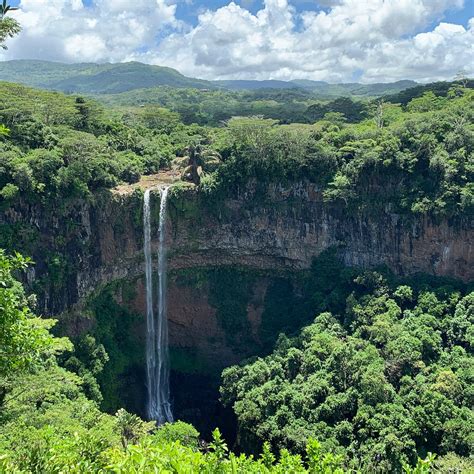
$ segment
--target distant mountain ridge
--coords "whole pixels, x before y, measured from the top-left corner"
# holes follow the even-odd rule
[[[70,93],[93,94],[116,94],[135,90],[166,86],[178,88],[187,88],[216,90],[221,89],[236,91],[267,89],[297,89],[309,91],[317,95],[332,97],[344,95],[355,96],[375,96],[398,93],[418,83],[408,80],[391,83],[363,84],[354,83],[342,84],[332,84],[322,81],[300,80],[287,81],[271,80],[258,81],[254,80],[229,80],[209,81],[188,77],[171,68],[145,64],[137,62],[96,64],[91,63],[68,64],[35,60],[15,60],[0,62],[0,80],[20,83],[30,86]]]
[[[371,84],[349,83],[343,83],[333,84],[323,81],[301,80],[284,81],[274,80],[257,81],[255,80],[223,80],[211,82],[229,90],[243,90],[272,89],[302,89],[326,96],[354,95],[367,96],[393,94],[418,85],[415,81],[407,80],[403,80],[391,83],[375,83]]]
[[[67,92],[97,94],[113,94],[125,92],[136,89],[148,88],[165,85],[171,85],[182,88],[195,88],[200,89],[213,87],[211,82],[186,77],[174,69],[158,66],[152,66],[137,62],[97,64],[93,63],[67,64],[44,61],[17,60],[13,61],[0,62],[0,80],[11,82],[18,82],[30,86]]]

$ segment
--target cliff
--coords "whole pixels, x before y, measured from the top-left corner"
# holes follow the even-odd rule
[[[389,211],[359,210],[325,203],[317,185],[300,182],[287,185],[275,183],[263,186],[250,183],[227,198],[211,197],[183,184],[175,185],[170,192],[166,241],[168,250],[168,310],[174,403],[177,414],[205,430],[203,421],[223,417],[218,399],[218,376],[223,367],[268,350],[280,332],[292,332],[310,321],[317,309],[301,278],[310,268],[314,259],[329,249],[333,249],[347,266],[368,268],[385,265],[398,275],[424,273],[469,281],[474,279],[474,221],[472,217],[449,221],[430,218],[398,215]],[[123,405],[139,414],[144,402],[144,352],[145,314],[142,193],[144,187],[156,185],[161,181],[147,179],[138,185],[97,194],[91,202],[79,201],[43,204],[23,199],[0,215],[0,246],[18,250],[32,257],[35,263],[28,275],[28,284],[38,295],[38,312],[47,315],[60,315],[62,331],[72,336],[91,331],[105,346],[111,357],[102,379],[107,409],[111,411]],[[155,256],[158,244],[159,190],[152,193],[152,250]],[[325,266],[311,270],[324,274]]]
[[[337,247],[344,264],[368,268],[384,264],[398,274],[405,275],[421,272],[439,276],[448,276],[466,281],[474,279],[474,218],[437,221],[429,217],[402,216],[388,212],[350,211],[343,207],[324,203],[317,185],[300,182],[291,185],[271,184],[263,189],[251,184],[225,200],[209,198],[190,187],[177,187],[171,192],[167,241],[170,270],[234,265],[269,271],[290,271],[308,269],[313,258],[329,247]],[[96,196],[92,203],[76,202],[60,207],[47,207],[22,201],[2,214],[0,222],[3,243],[8,239],[3,229],[14,229],[8,245],[31,255],[36,264],[29,278],[39,295],[40,309],[44,314],[57,314],[82,301],[97,288],[118,279],[136,277],[143,273],[142,201],[141,193],[136,191],[128,193],[107,192]],[[152,225],[157,230],[159,191],[153,193]],[[157,232],[153,232],[153,251],[157,246]]]

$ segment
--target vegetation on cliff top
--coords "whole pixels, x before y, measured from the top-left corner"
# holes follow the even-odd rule
[[[348,98],[313,104],[306,112],[306,123],[281,124],[265,111],[253,110],[259,117],[235,117],[216,127],[183,124],[183,115],[152,104],[143,107],[113,108],[106,109],[89,99],[30,89],[19,85],[3,83],[0,87],[0,121],[3,125],[0,146],[3,159],[0,165],[0,197],[3,207],[13,205],[20,196],[33,202],[63,199],[90,198],[97,190],[114,187],[121,182],[135,183],[143,174],[156,173],[161,167],[182,166],[186,161],[189,149],[198,145],[203,155],[201,189],[208,193],[231,193],[240,185],[254,178],[260,182],[277,181],[310,180],[321,186],[328,201],[335,201],[344,206],[384,209],[411,214],[456,215],[473,212],[473,153],[474,147],[473,90],[456,84],[442,97],[429,90],[402,106],[382,101],[354,102]],[[228,98],[222,96],[218,101],[221,111]],[[207,166],[206,155],[213,157],[212,166]]]
[[[408,214],[434,214],[448,216],[473,212],[474,152],[474,93],[469,89],[455,88],[447,98],[440,98],[429,92],[420,98],[413,99],[406,108],[382,102],[375,104],[372,116],[356,124],[347,124],[345,115],[338,113],[327,113],[322,120],[313,125],[276,125],[275,121],[249,118],[230,120],[225,130],[224,139],[218,146],[223,158],[223,165],[204,179],[203,187],[210,190],[227,189],[255,177],[259,182],[308,179],[321,185],[325,198],[356,209],[362,207],[383,210],[388,207],[393,211]]]

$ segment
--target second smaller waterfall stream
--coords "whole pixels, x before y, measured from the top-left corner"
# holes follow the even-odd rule
[[[166,295],[166,247],[165,243],[166,233],[166,219],[167,199],[169,187],[163,187],[161,191],[159,222],[158,269],[156,312],[153,294],[153,263],[151,248],[151,220],[150,189],[146,190],[144,196],[144,243],[147,315],[146,359],[147,369],[147,383],[148,403],[147,408],[148,418],[155,420],[160,424],[173,421],[173,417],[170,402],[168,333]]]

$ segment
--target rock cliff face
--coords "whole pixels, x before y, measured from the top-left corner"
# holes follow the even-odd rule
[[[352,212],[337,206],[329,206],[323,202],[321,193],[315,185],[302,183],[289,186],[271,185],[263,191],[250,186],[237,196],[224,202],[217,213],[201,215],[199,220],[179,219],[178,205],[172,234],[168,237],[173,254],[172,266],[236,264],[269,269],[303,269],[309,267],[313,258],[329,247],[337,246],[344,261],[349,266],[371,267],[384,264],[399,274],[411,274],[419,272],[468,280],[474,277],[474,219],[436,222],[428,218],[410,219],[388,212],[375,214]]]
[[[372,267],[384,264],[400,275],[419,272],[468,280],[474,279],[474,217],[436,221],[427,217],[413,218],[389,213],[352,212],[339,206],[325,204],[316,185],[305,183],[295,183],[291,185],[272,184],[262,189],[249,185],[231,198],[221,201],[211,200],[192,189],[178,189],[171,193],[167,241],[170,269],[201,268],[230,265],[270,271],[301,270],[309,267],[313,258],[329,247],[337,247],[344,262],[350,266]],[[121,195],[107,193],[96,197],[93,205],[80,202],[61,208],[50,208],[22,203],[15,208],[10,208],[0,216],[0,224],[6,224],[15,229],[10,245],[32,256],[36,264],[29,280],[35,281],[40,300],[40,309],[46,314],[58,314],[83,300],[97,288],[114,280],[134,277],[143,274],[142,200],[139,193]],[[152,226],[157,229],[159,205],[159,192],[153,194]],[[154,234],[153,251],[157,249],[157,230]]]

